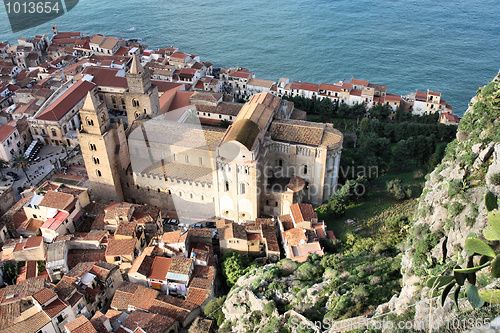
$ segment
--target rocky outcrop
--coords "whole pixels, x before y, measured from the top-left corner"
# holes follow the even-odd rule
[[[500,197],[500,186],[491,181],[492,177],[500,173],[500,114],[498,106],[500,105],[500,82],[498,75],[490,84],[483,88],[471,102],[470,106],[460,124],[456,140],[448,145],[446,156],[442,163],[429,175],[419,202],[418,207],[402,261],[403,286],[400,294],[389,302],[378,307],[377,314],[393,311],[401,313],[407,310],[408,306],[418,304],[414,307],[416,320],[425,321],[430,317],[445,318],[454,316],[455,308],[451,299],[443,307],[434,305],[430,310],[429,302],[423,301],[429,298],[429,291],[424,282],[430,274],[436,275],[446,268],[446,263],[455,262],[461,265],[466,257],[463,247],[467,236],[472,232],[481,237],[482,231],[487,225],[487,212],[484,201],[485,192],[490,191]],[[423,244],[427,239],[432,239],[432,247],[427,255],[418,255],[419,247],[430,244]],[[430,232],[440,238],[438,241],[428,236]]]

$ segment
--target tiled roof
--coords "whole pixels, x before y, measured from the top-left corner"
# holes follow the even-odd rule
[[[291,206],[291,213],[294,217],[295,223],[298,223],[306,221],[310,221],[314,218],[318,219],[317,218],[317,215],[313,208],[311,204],[297,203],[292,205]]]
[[[343,138],[342,134],[330,124],[321,124],[298,120],[274,120],[269,128],[269,131],[273,140],[296,143],[314,146],[320,146],[322,147],[341,144]]]
[[[134,251],[136,242],[137,240],[134,238],[130,239],[109,239],[107,247],[105,254],[107,256],[113,256],[132,255]]]
[[[199,289],[194,287],[190,287],[187,294],[186,299],[186,301],[190,302],[199,306],[203,305],[205,301],[209,298],[211,294],[211,290],[201,289]]]
[[[148,313],[140,311],[133,311],[122,324],[122,327],[126,328],[130,332],[139,332],[141,331],[149,333],[161,333],[166,331],[170,326],[174,324],[175,320],[169,317],[157,314]]]
[[[37,332],[52,321],[43,311],[41,311],[28,318],[9,327],[3,330],[2,329],[2,333],[10,333],[31,332]]]
[[[56,292],[59,297],[65,300],[69,299],[76,290],[76,286],[72,284],[72,279],[66,276],[65,276],[56,284],[55,289]]]
[[[152,265],[150,275],[147,277],[150,279],[161,280],[165,280],[171,264],[172,260],[171,258],[160,257],[156,257]]]
[[[193,228],[189,229],[189,236],[190,238],[194,237],[207,238],[212,238],[213,232],[211,229],[207,228]]]
[[[233,238],[246,240],[247,239],[247,235],[246,231],[245,226],[231,221],[223,227],[219,229],[219,235],[220,239],[226,240],[229,239],[233,239]]]
[[[43,305],[54,297],[58,295],[51,290],[47,288],[44,288],[32,295],[32,296],[39,304]]]
[[[97,333],[96,329],[95,329],[91,323],[85,316],[81,315],[75,319],[64,326],[66,330],[70,333]]]
[[[53,208],[56,209],[63,210],[69,205],[70,205],[74,198],[71,194],[53,191],[47,191],[39,205],[45,207]]]
[[[68,112],[80,101],[84,98],[89,91],[95,87],[94,83],[82,80],[80,80],[71,87],[64,93],[45,110],[39,115],[36,118],[40,120],[45,120],[58,121]]]
[[[174,257],[176,258],[172,258],[168,272],[170,273],[174,273],[188,275],[193,264],[193,259]]]
[[[2,142],[10,136],[16,129],[16,127],[5,124],[1,126],[0,127],[0,142]]]
[[[15,323],[18,318],[21,314],[21,301],[16,301],[18,302],[14,302],[0,305],[0,330],[1,330]]]
[[[119,222],[118,226],[115,232],[115,235],[129,236],[131,237],[133,236],[135,232],[137,227],[137,223],[133,222],[129,222],[121,221],[123,222]]]
[[[43,311],[51,318],[53,318],[56,316],[67,307],[69,306],[69,305],[58,298],[57,299],[48,304],[47,306],[43,307]]]
[[[262,227],[262,232],[266,242],[268,251],[276,252],[280,251],[276,234],[275,227],[268,224],[263,224]]]
[[[104,68],[96,66],[87,66],[83,72],[83,74],[89,74],[94,77],[92,82],[99,86],[110,87],[127,88],[128,86],[126,78],[122,76],[117,76],[119,69],[109,68]]]
[[[162,237],[162,242],[166,244],[174,244],[183,243],[186,241],[188,233],[186,230],[180,229],[175,231],[171,232],[164,233]]]

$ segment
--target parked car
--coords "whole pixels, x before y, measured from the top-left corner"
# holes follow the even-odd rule
[[[203,228],[203,227],[201,223],[196,223],[198,224],[194,224],[193,227],[194,228]]]
[[[20,179],[20,177],[15,173],[11,171],[7,172],[6,174],[10,176],[16,181]]]
[[[17,186],[17,190],[20,194],[21,193],[24,191],[24,188],[20,186],[18,188]]]
[[[216,228],[216,226],[215,222],[206,222],[205,226],[208,228]]]

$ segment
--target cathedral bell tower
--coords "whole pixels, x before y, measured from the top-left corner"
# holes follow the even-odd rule
[[[99,103],[93,91],[90,91],[87,95],[83,106],[80,110],[80,116],[82,120],[81,128],[78,133],[78,137],[88,176],[90,181],[92,193],[92,197],[97,200],[123,202],[124,198],[120,180],[120,173],[123,169],[123,163],[127,162],[122,153],[128,150],[125,137],[123,124],[112,122],[104,103]]]
[[[124,93],[125,99],[128,122],[130,126],[134,120],[144,115],[154,118],[160,114],[160,110],[158,88],[155,84],[152,84],[149,70],[143,67],[135,54],[132,56],[132,62],[129,70],[126,74],[126,77],[128,85],[128,91]]]

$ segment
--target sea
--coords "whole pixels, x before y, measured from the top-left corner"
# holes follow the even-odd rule
[[[431,90],[440,92],[447,103],[452,105],[455,114],[461,116],[478,88],[486,84],[498,73],[500,66],[500,1],[496,0],[281,0],[176,0],[80,0],[76,7],[61,17],[40,26],[15,33],[10,28],[5,7],[0,5],[0,41],[15,42],[18,37],[31,37],[37,34],[51,34],[51,24],[57,24],[59,31],[78,31],[90,35],[97,33],[140,40],[151,48],[174,46],[185,52],[200,55],[202,61],[210,61],[217,67],[244,67],[254,72],[258,78],[277,80],[282,77],[295,81],[318,83],[333,83],[339,80],[360,79],[388,86],[388,93],[404,95],[419,90]]]

